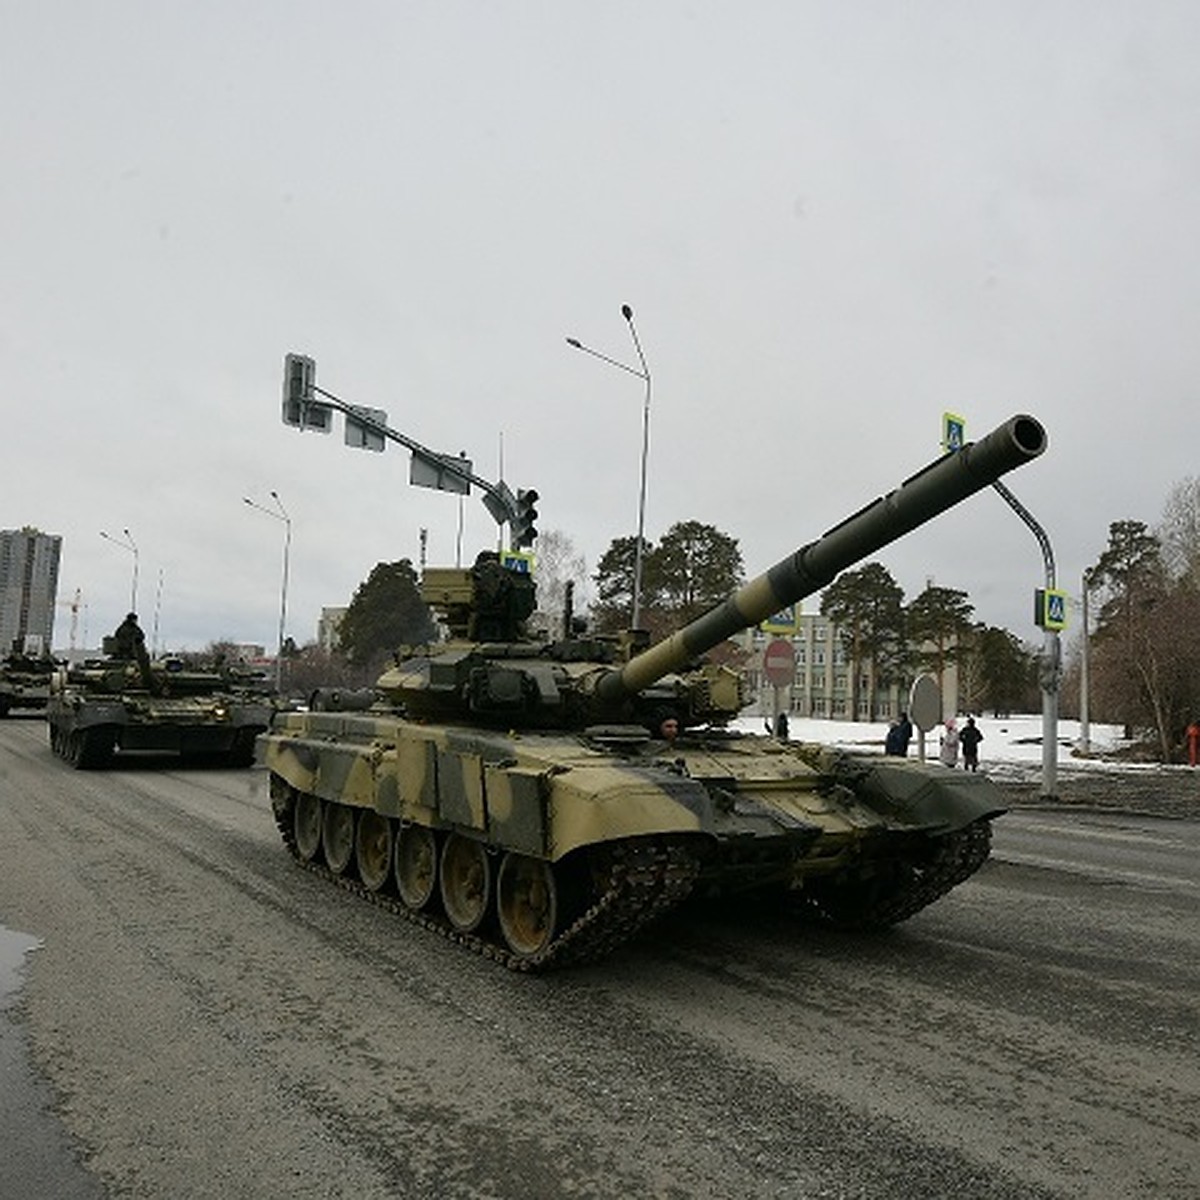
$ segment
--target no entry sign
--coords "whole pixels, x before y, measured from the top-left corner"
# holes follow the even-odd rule
[[[795,674],[795,657],[792,643],[784,639],[774,639],[765,647],[763,661],[763,671],[768,682],[777,687],[785,687],[793,683]]]

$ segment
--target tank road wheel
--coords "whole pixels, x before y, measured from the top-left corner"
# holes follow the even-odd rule
[[[361,880],[368,889],[376,892],[382,890],[390,880],[393,848],[393,836],[392,825],[388,818],[370,809],[364,809],[358,817],[355,851],[356,863]]]
[[[497,905],[500,927],[508,947],[519,957],[534,957],[548,946],[555,932],[559,904],[557,884],[552,866],[549,862],[510,852],[505,855],[498,874],[497,887]]]
[[[320,850],[322,826],[323,822],[322,803],[319,797],[306,793],[297,793],[293,810],[293,833],[298,857],[304,862],[310,862],[317,858]]]
[[[405,905],[419,911],[427,906],[438,887],[438,845],[432,829],[427,829],[423,826],[401,826],[396,838],[396,889]]]
[[[450,834],[442,850],[439,876],[442,902],[447,917],[453,926],[461,932],[472,932],[481,925],[487,913],[491,889],[491,866],[485,849],[481,843],[457,834]]]
[[[394,855],[395,860],[394,873],[398,893],[407,907],[414,910],[424,909],[434,896],[437,884],[437,848],[433,831],[423,826],[409,825],[401,827],[396,841]]]
[[[344,874],[353,860],[355,844],[355,813],[352,807],[329,801],[325,806],[322,830],[322,841],[327,865],[337,875]]]

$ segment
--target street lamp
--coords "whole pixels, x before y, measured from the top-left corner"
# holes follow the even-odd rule
[[[101,537],[131,552],[133,556],[133,564],[130,611],[136,613],[138,610],[137,601],[139,566],[139,552],[129,529],[125,528],[123,532],[125,540],[118,539],[104,531],[100,531]]]
[[[267,508],[246,497],[242,497],[245,504],[275,519],[283,522],[285,526],[280,610],[276,664],[276,692],[282,695],[282,667],[284,651],[291,536],[291,520],[281,501],[277,491],[273,490],[269,494],[275,503],[276,509]]]
[[[612,358],[582,343],[575,337],[566,338],[569,345],[644,380],[645,384],[643,412],[637,535],[635,551],[634,577],[631,626],[636,630],[640,624],[644,534],[651,391],[651,376],[633,320],[633,311],[630,305],[624,303],[621,308],[622,315],[628,323],[631,335],[641,366],[640,370]]]

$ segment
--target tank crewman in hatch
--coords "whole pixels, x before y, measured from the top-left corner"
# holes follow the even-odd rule
[[[137,613],[129,612],[113,634],[115,657],[127,659],[139,659],[139,650],[144,654],[145,636],[138,623]]]
[[[678,715],[672,708],[661,708],[656,710],[648,727],[653,736],[661,739],[667,743],[668,747],[674,744],[680,731],[680,725]]]
[[[130,611],[113,635],[114,657],[136,661],[144,687],[153,694],[162,694],[162,688],[153,676],[149,657],[145,645],[145,636],[138,623],[137,614]]]

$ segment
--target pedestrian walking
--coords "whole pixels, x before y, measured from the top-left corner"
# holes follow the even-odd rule
[[[954,718],[948,718],[944,724],[939,755],[941,763],[948,767],[953,768],[957,765],[959,746],[959,736]]]
[[[900,745],[900,725],[898,719],[892,721],[885,736],[884,753],[888,756],[900,756],[902,752]]]
[[[907,756],[908,748],[913,732],[913,727],[906,712],[901,712],[897,720],[892,722],[885,737],[885,754],[895,756]]]
[[[959,743],[962,749],[964,770],[977,771],[979,743],[983,740],[983,734],[978,728],[973,717],[968,715],[965,726],[959,735]]]

